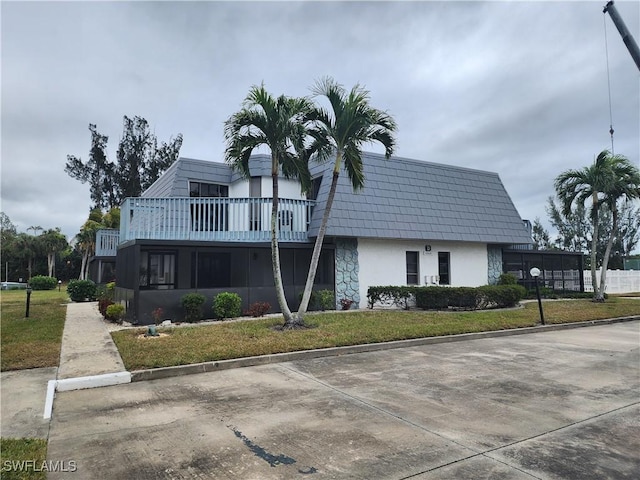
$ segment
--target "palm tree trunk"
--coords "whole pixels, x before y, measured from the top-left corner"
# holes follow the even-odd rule
[[[606,288],[606,273],[614,239],[616,234],[618,218],[618,213],[615,204],[612,209],[612,215],[613,223],[611,232],[604,255],[601,272],[600,285],[599,289],[598,294],[599,301],[604,301],[604,296]]]
[[[298,311],[298,316],[302,316],[306,313],[311,296],[316,274],[324,238],[329,218],[337,187],[341,154],[338,152],[336,159],[336,163],[338,170],[334,169],[332,177],[332,181],[322,220],[315,243],[303,296]]]
[[[88,250],[84,250],[82,255],[82,259],[80,273],[79,278],[80,280],[84,280],[86,279],[85,274],[86,276],[86,268],[88,257]]]
[[[48,269],[48,273],[49,277],[53,277],[53,269],[55,262],[55,252],[49,252],[47,255]]]
[[[298,320],[293,315],[287,303],[282,280],[277,233],[278,205],[279,200],[278,183],[278,174],[272,172],[272,183],[273,187],[271,221],[271,242],[272,266],[277,299],[285,320],[284,324],[284,328],[295,328]]]
[[[598,238],[599,216],[598,208],[599,208],[597,197],[597,192],[594,192],[592,217],[593,221],[593,231],[591,251],[591,270],[593,293],[594,293],[593,300],[595,302],[603,302],[605,298],[600,296],[597,279],[597,267],[596,263],[597,257],[597,242]]]

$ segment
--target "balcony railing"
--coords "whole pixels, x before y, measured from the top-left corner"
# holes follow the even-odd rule
[[[127,198],[121,208],[119,243],[135,239],[183,240],[196,240],[242,242],[258,242],[271,241],[270,228],[272,205],[272,198]],[[280,199],[278,209],[278,241],[289,242],[308,242],[307,232],[313,201],[286,199]]]
[[[120,235],[118,230],[112,229],[104,229],[102,230],[98,230],[96,234],[96,249],[95,256],[116,256],[117,248]]]

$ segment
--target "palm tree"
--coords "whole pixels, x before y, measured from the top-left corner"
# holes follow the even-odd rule
[[[558,197],[562,203],[564,215],[569,215],[573,203],[582,204],[591,198],[591,218],[593,226],[591,257],[591,272],[594,295],[593,301],[603,302],[605,289],[606,269],[611,248],[609,244],[603,259],[600,287],[598,289],[596,257],[599,227],[599,213],[602,205],[608,206],[614,214],[613,225],[610,242],[615,234],[615,229],[617,221],[617,202],[622,198],[640,198],[640,175],[637,169],[622,155],[613,155],[605,149],[597,157],[593,164],[580,170],[569,170],[562,173],[556,178],[554,184]]]
[[[262,85],[252,87],[244,102],[241,110],[230,117],[225,123],[224,133],[227,144],[225,152],[225,161],[245,178],[250,178],[249,160],[254,149],[265,144],[271,151],[271,172],[273,189],[271,219],[271,243],[273,274],[278,302],[285,320],[284,328],[294,328],[298,326],[297,317],[294,317],[287,303],[282,280],[277,232],[279,196],[278,189],[278,177],[281,171],[285,178],[298,178],[304,191],[310,187],[310,176],[303,156],[307,131],[308,116],[313,104],[306,99],[293,98],[282,95],[275,99]]]
[[[610,210],[612,215],[612,224],[610,233],[602,263],[599,295],[604,298],[607,268],[614,240],[618,233],[619,217],[619,212],[618,203],[622,200],[632,200],[640,198],[640,171],[623,156],[614,156],[615,160],[612,165],[613,173],[612,183],[605,193],[605,197],[604,202]]]
[[[79,248],[82,254],[82,261],[79,279],[84,280],[88,279],[89,267],[89,259],[95,252],[96,238],[96,234],[99,229],[103,228],[103,225],[93,220],[88,219],[85,223],[76,237]]]
[[[392,116],[369,105],[369,92],[359,85],[354,86],[348,93],[343,87],[330,77],[325,77],[316,83],[312,90],[315,97],[325,96],[331,106],[331,112],[321,108],[316,109],[313,117],[315,126],[310,132],[314,140],[307,152],[316,156],[316,160],[320,162],[328,160],[331,156],[335,155],[331,184],[322,220],[315,243],[305,288],[298,312],[300,320],[307,310],[311,295],[323,242],[341,170],[345,169],[355,191],[362,189],[365,181],[363,168],[362,153],[362,144],[378,142],[385,147],[385,156],[388,160],[394,151],[395,141],[393,134],[397,128]]]
[[[43,233],[40,237],[47,255],[48,270],[48,274],[51,278],[54,274],[56,254],[66,248],[68,244],[65,236],[60,231],[60,227],[55,229],[50,229]]]

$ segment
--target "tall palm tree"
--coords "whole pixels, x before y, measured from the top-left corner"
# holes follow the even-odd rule
[[[596,253],[599,234],[600,209],[603,204],[607,206],[613,211],[617,212],[617,202],[622,198],[640,198],[640,175],[637,170],[624,156],[611,154],[608,150],[604,150],[597,157],[593,164],[580,170],[569,170],[562,173],[555,179],[554,185],[565,215],[569,214],[574,203],[582,204],[591,199],[591,218],[593,226],[591,257],[591,273],[594,296],[593,300],[597,302],[603,302],[605,289],[606,269],[611,248],[609,244],[603,259],[600,287],[598,289],[597,276]],[[612,238],[615,234],[615,228],[618,215],[614,213],[614,224],[611,233]]]
[[[48,270],[48,274],[51,278],[54,274],[56,255],[67,247],[68,243],[65,236],[60,232],[60,228],[50,229],[40,235],[42,244],[47,255]]]
[[[385,156],[388,160],[394,151],[395,140],[393,135],[397,127],[392,117],[386,113],[370,106],[369,92],[359,85],[355,86],[348,92],[332,78],[326,77],[317,82],[312,90],[314,97],[326,97],[330,105],[331,111],[317,107],[313,117],[315,126],[310,132],[314,140],[307,152],[316,156],[317,162],[327,161],[331,156],[335,155],[331,184],[322,220],[315,243],[305,288],[298,312],[300,320],[307,310],[311,295],[323,242],[341,170],[345,169],[355,191],[362,189],[365,181],[363,168],[362,153],[362,144],[378,142],[385,147]]]
[[[614,240],[618,236],[619,216],[619,211],[618,203],[622,200],[632,200],[640,198],[640,171],[623,156],[615,156],[615,161],[612,161],[613,176],[612,183],[605,193],[605,197],[604,202],[610,210],[612,215],[612,224],[610,233],[602,264],[599,295],[604,298],[607,268]]]
[[[265,144],[271,151],[271,172],[273,189],[271,219],[271,246],[274,281],[278,302],[285,320],[284,328],[295,328],[298,324],[287,303],[282,280],[277,232],[278,224],[278,207],[279,203],[278,178],[281,172],[287,178],[299,179],[304,191],[310,187],[310,177],[307,165],[303,157],[307,130],[308,116],[312,108],[311,102],[303,98],[293,98],[282,95],[275,99],[262,85],[252,87],[244,102],[241,110],[230,117],[225,123],[224,133],[227,144],[225,152],[225,161],[235,170],[246,178],[250,177],[249,160],[254,149]]]
[[[103,227],[103,225],[89,218],[81,228],[79,233],[75,236],[78,243],[78,246],[82,254],[82,260],[79,279],[84,280],[88,279],[89,273],[89,258],[95,254],[96,238],[97,231]]]

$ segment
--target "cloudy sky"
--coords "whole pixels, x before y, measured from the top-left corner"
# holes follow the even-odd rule
[[[546,221],[545,199],[553,193],[553,179],[563,170],[587,166],[601,150],[610,148],[605,27],[607,31],[615,150],[640,166],[640,74],[609,17],[601,13],[605,0],[574,2],[138,2],[1,2],[1,208],[23,232],[28,226],[59,227],[69,238],[76,234],[88,215],[89,189],[63,172],[68,154],[87,158],[90,145],[89,122],[109,137],[108,157],[115,161],[124,115],[146,117],[161,142],[182,132],[184,139],[181,156],[221,162],[224,149],[223,122],[238,109],[251,86],[263,82],[274,95],[306,96],[315,80],[327,74],[349,88],[359,82],[371,92],[371,105],[391,113],[398,123],[397,156],[498,172],[522,217]],[[640,3],[617,0],[616,7],[637,42],[640,36]]]

